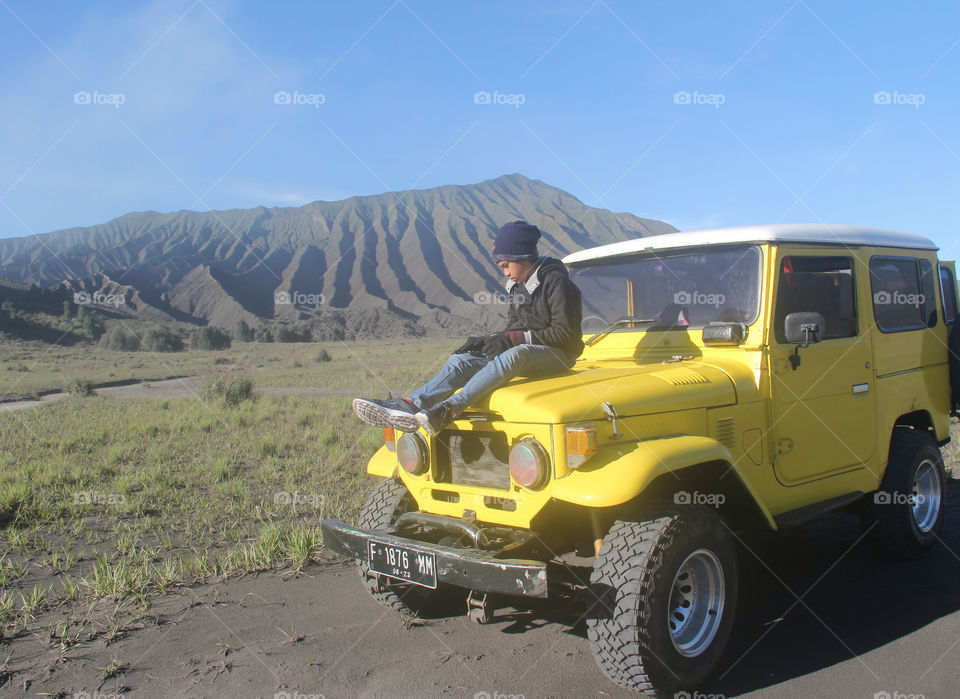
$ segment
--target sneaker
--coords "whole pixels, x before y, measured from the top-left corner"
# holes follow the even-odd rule
[[[355,413],[364,423],[379,427],[393,427],[396,418],[405,416],[411,418],[418,410],[417,406],[411,401],[405,398],[392,398],[384,400],[358,398],[353,400],[352,406]]]
[[[440,402],[432,407],[417,413],[414,417],[419,426],[424,428],[431,436],[435,436],[454,419],[454,411],[444,402]]]

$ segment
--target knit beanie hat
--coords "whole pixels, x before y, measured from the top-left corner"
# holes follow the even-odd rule
[[[495,262],[508,261],[534,260],[538,259],[537,242],[542,235],[537,227],[524,221],[519,220],[503,225],[498,231],[495,240],[492,253]]]

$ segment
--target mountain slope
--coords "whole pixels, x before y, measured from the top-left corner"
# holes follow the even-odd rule
[[[356,315],[366,324],[392,319],[406,327],[465,329],[504,309],[476,303],[479,293],[500,291],[503,282],[489,255],[496,229],[509,220],[526,219],[542,229],[541,253],[558,257],[585,247],[674,231],[668,224],[586,206],[569,193],[515,173],[472,185],[453,185],[332,201],[319,201],[300,207],[176,213],[138,212],[87,228],[72,228],[35,237],[0,240],[0,276],[46,287],[65,282],[68,287],[89,289],[101,279],[128,289],[154,311],[164,312],[173,320],[230,325],[241,319],[303,320]]]

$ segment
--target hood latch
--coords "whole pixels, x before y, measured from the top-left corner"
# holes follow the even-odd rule
[[[613,431],[612,438],[615,439],[619,439],[623,436],[618,432],[617,425],[618,414],[612,403],[606,402],[601,402],[601,404],[607,419],[611,422]]]

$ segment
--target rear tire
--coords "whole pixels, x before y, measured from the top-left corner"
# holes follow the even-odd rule
[[[894,558],[915,559],[927,552],[937,541],[943,522],[946,479],[941,452],[931,435],[924,431],[906,428],[896,428],[891,441],[888,464],[880,487],[869,502],[864,522],[875,545],[881,553]]]
[[[466,609],[465,592],[451,586],[441,584],[434,590],[420,586],[398,582],[371,572],[366,560],[358,560],[358,570],[361,580],[373,598],[382,605],[399,613],[421,617],[433,617],[462,612]],[[416,502],[403,483],[395,478],[380,483],[368,498],[362,510],[358,525],[361,529],[391,531],[398,517],[404,513],[418,510]]]
[[[588,617],[588,636],[597,662],[604,674],[619,685],[636,691],[669,694],[682,689],[695,689],[715,670],[730,634],[735,611],[738,586],[736,553],[726,530],[715,511],[698,506],[664,506],[640,521],[616,521],[608,532],[591,574],[592,605]]]

